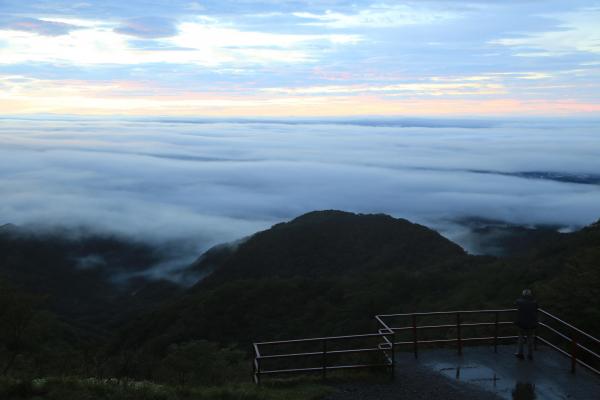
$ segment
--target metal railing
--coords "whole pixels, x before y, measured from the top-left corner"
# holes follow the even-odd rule
[[[458,354],[462,354],[464,345],[479,342],[487,342],[492,343],[496,352],[500,343],[516,339],[513,315],[517,309],[503,309],[473,310],[388,314],[374,316],[380,328],[377,333],[254,343],[255,358],[253,365],[254,382],[260,383],[261,376],[294,373],[321,373],[324,378],[328,371],[347,369],[372,368],[387,368],[394,374],[395,354],[397,348],[411,347],[415,357],[418,357],[420,347],[455,344]],[[600,375],[600,340],[540,308],[538,312],[540,322],[534,338],[534,344],[542,343],[571,359],[571,371],[575,372],[576,366],[580,365]],[[265,366],[268,362],[294,361],[300,359],[305,360],[304,364]],[[282,353],[273,349],[279,347],[284,347],[288,349]],[[354,359],[342,361],[343,356],[353,355]],[[379,342],[365,346],[365,342],[374,340]],[[443,319],[442,323],[434,323],[438,319]],[[404,325],[396,326],[400,321],[404,321]],[[355,342],[355,346],[349,346],[349,342]]]
[[[300,339],[280,341],[260,342],[253,345],[255,356],[253,364],[253,375],[256,383],[260,383],[262,376],[296,373],[321,373],[324,379],[329,371],[355,369],[369,369],[380,368],[389,369],[393,377],[394,369],[394,335],[392,331],[376,333]],[[287,365],[277,365],[278,361],[302,360],[306,362],[291,368]],[[273,353],[272,348],[286,347],[285,353]],[[349,356],[370,356],[357,360],[343,360]],[[265,366],[269,362],[276,365]],[[300,346],[301,350],[297,350]]]
[[[514,325],[513,320],[502,320],[503,315],[515,313],[516,309],[491,309],[489,310],[471,310],[391,314],[385,314],[374,316],[382,329],[391,331],[395,333],[403,333],[410,338],[394,342],[398,346],[412,346],[415,357],[418,357],[419,345],[432,345],[456,343],[458,353],[462,354],[463,344],[481,341],[492,341],[496,352],[498,344],[502,341],[518,339],[516,335],[501,334],[501,328]],[[465,334],[465,329],[483,328],[481,327],[493,327],[493,333],[483,337],[479,331],[476,335]],[[428,331],[442,331],[444,336],[432,339],[431,334],[427,335],[422,333]],[[446,318],[445,324],[434,324],[430,321],[434,318]],[[394,326],[399,319],[405,320],[408,325]],[[424,318],[429,320],[426,325],[419,324]],[[474,320],[474,316],[484,316],[483,320]],[[492,317],[489,321],[484,317]]]
[[[552,342],[551,340],[541,336],[537,336],[537,340],[571,359],[571,372],[575,372],[577,365],[580,365],[597,374],[600,375],[600,340],[593,336],[566,322],[554,315],[544,310],[539,309],[539,314],[545,319],[539,323],[539,328],[542,328],[557,339],[561,339],[557,342]]]

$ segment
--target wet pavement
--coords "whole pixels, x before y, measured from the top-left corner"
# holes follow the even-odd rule
[[[600,400],[600,377],[579,366],[575,375],[570,373],[570,359],[545,346],[536,351],[534,360],[520,360],[514,357],[515,346],[499,346],[496,354],[491,347],[467,347],[463,349],[463,355],[459,356],[454,349],[434,349],[421,351],[417,361],[411,353],[401,353],[397,355],[397,368],[404,368],[416,363],[454,380],[476,386],[481,389],[494,393],[503,399],[514,400],[560,400],[564,399],[591,400]]]

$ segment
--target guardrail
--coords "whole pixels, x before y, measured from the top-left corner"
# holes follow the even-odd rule
[[[539,323],[539,326],[561,340],[563,347],[561,347],[561,343],[553,343],[552,341],[541,336],[537,336],[537,340],[552,348],[562,354],[570,358],[571,362],[571,372],[575,372],[577,365],[580,365],[599,375],[600,375],[600,340],[593,336],[566,322],[554,315],[540,308],[539,312],[545,319]],[[549,324],[555,324],[559,326],[556,328]],[[594,347],[595,351],[589,348]]]
[[[516,335],[501,335],[501,328],[514,325],[513,320],[502,320],[501,316],[514,313],[517,309],[492,309],[488,310],[471,310],[391,314],[381,314],[374,317],[383,330],[387,330],[397,333],[407,333],[411,340],[396,341],[394,345],[403,346],[412,346],[415,357],[418,357],[419,345],[430,345],[456,343],[458,353],[462,355],[462,349],[465,342],[493,341],[495,352],[500,341],[518,339]],[[483,336],[478,332],[474,337],[464,333],[467,328],[493,327],[493,335]],[[418,324],[423,318],[432,319],[431,317],[438,318],[446,318],[446,323],[433,325],[430,321],[426,326]],[[442,330],[445,336],[436,339],[428,337],[423,338],[422,331],[434,331]],[[399,319],[408,320],[408,325],[397,327],[390,320],[395,322]],[[484,320],[474,321],[473,316],[494,317],[490,321]],[[465,320],[465,317],[470,317],[470,320]]]
[[[375,319],[380,326],[377,333],[277,341],[254,343],[254,354],[253,373],[255,382],[259,384],[262,376],[295,373],[320,373],[326,378],[327,371],[347,369],[374,368],[390,369],[393,378],[396,349],[410,346],[415,356],[418,357],[420,347],[456,344],[458,354],[462,354],[464,345],[476,342],[492,342],[495,352],[499,343],[517,339],[512,316],[517,309],[505,309],[471,310],[390,314],[376,315]],[[600,375],[600,340],[540,308],[538,312],[540,321],[534,339],[534,344],[542,343],[571,359],[571,371],[575,372],[576,366],[580,365]],[[278,364],[278,361],[305,360],[297,365]],[[282,353],[272,350],[280,346],[289,349]],[[431,336],[434,331],[442,331],[441,337]],[[403,320],[406,325],[396,326],[399,320]],[[343,361],[344,357],[350,355],[355,358]],[[274,363],[271,367],[264,365],[269,362]],[[432,320],[445,320],[436,324]]]
[[[324,379],[329,371],[355,369],[367,369],[380,368],[389,369],[393,377],[394,369],[394,332],[388,331],[384,332],[366,334],[313,338],[253,343],[255,355],[253,366],[253,375],[256,383],[260,383],[262,376],[295,373],[321,373]],[[265,367],[265,363],[271,362],[297,360],[308,360],[308,363],[292,368],[275,364],[271,368]],[[367,360],[342,361],[348,356],[357,356],[367,355],[371,356]],[[293,348],[283,353],[269,354],[269,350],[275,347]],[[304,346],[304,351],[296,349]],[[372,343],[375,338],[377,343]]]

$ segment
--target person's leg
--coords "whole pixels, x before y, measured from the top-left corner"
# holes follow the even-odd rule
[[[532,329],[528,330],[527,329],[527,333],[528,353],[528,358],[531,359],[533,358],[533,354],[534,336],[534,330],[530,330]]]
[[[518,346],[518,350],[516,356],[521,358],[523,357],[523,353],[524,341],[526,337],[523,329],[519,329]]]

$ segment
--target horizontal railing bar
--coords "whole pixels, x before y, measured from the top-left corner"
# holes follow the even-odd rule
[[[417,341],[417,344],[438,343],[448,343],[457,341],[457,339],[440,339],[436,340],[430,340],[426,341],[422,340]],[[394,343],[394,345],[413,345],[416,343],[415,342],[411,340],[412,341],[399,341]]]
[[[274,374],[289,373],[302,372],[321,371],[324,369],[321,367],[312,367],[308,368],[297,368],[291,369],[273,370],[269,370],[261,371],[260,373],[261,375]]]
[[[258,346],[271,345],[276,345],[296,343],[310,342],[327,341],[337,341],[355,339],[366,338],[381,337],[392,334],[384,333],[371,333],[367,334],[349,335],[341,336],[321,337],[313,338],[309,338],[277,341],[259,342],[254,343]]]
[[[354,353],[371,352],[380,352],[383,350],[379,348],[366,348],[364,349],[355,349],[341,350],[337,350],[327,351],[327,354],[350,354]]]
[[[319,356],[325,354],[345,354],[373,352],[380,352],[383,350],[379,348],[363,348],[359,349],[335,350],[329,350],[326,352],[319,351],[319,352],[292,353],[287,354],[267,355],[257,357],[257,359],[262,360],[268,359],[289,358],[299,358],[313,356]]]
[[[456,323],[452,324],[430,325],[417,326],[416,329],[428,329],[455,328],[457,327]],[[493,326],[497,324],[494,322],[483,322],[479,323],[460,323],[461,327],[466,327],[487,326]],[[390,328],[394,331],[401,331],[412,330],[416,328],[412,326],[407,326],[405,327],[396,327]],[[515,323],[511,321],[502,321],[497,323],[500,325],[511,325]]]
[[[597,369],[584,362],[579,359],[576,359],[577,363],[578,363],[586,368],[587,368],[593,372],[599,375],[600,375],[600,370]]]
[[[593,351],[587,347],[579,343],[577,343],[578,347],[583,350],[587,352],[600,360],[600,354],[597,353]]]
[[[545,344],[549,346],[555,350],[570,358],[571,356],[571,354],[570,354],[542,337],[539,337],[538,335],[537,339],[541,341]]]
[[[582,335],[598,344],[600,344],[600,340],[593,336],[581,330],[550,313],[542,309],[538,310],[545,315],[554,319],[555,321],[559,322],[564,325],[573,330],[579,334]]]
[[[418,344],[446,343],[456,342],[459,340],[456,338],[452,338],[450,339],[445,339],[423,340],[418,340],[417,343]],[[519,337],[517,336],[500,336],[496,337],[468,338],[461,338],[460,341],[479,340],[491,340],[495,338],[499,340],[508,339],[514,339]],[[395,345],[414,345],[415,341],[401,341],[393,343]]]
[[[366,368],[379,368],[388,367],[392,364],[390,363],[385,363],[383,364],[363,364],[339,366],[329,366],[328,365],[327,370],[331,369],[332,370],[341,369],[345,369]]]
[[[491,336],[493,337],[485,337],[465,338],[461,338],[461,341],[477,341],[484,340],[503,339],[516,339],[519,337],[517,336],[507,336],[495,337]]]
[[[566,335],[565,335],[553,328],[544,323],[540,323],[539,325],[545,327],[565,340],[571,342],[572,339]],[[600,359],[600,354],[597,353],[580,343],[577,343],[578,347],[592,355],[597,358]]]
[[[295,353],[283,354],[269,355],[265,355],[258,357],[257,358],[257,359],[262,360],[270,359],[287,358],[298,358],[312,356],[319,356],[325,354],[321,351],[316,352]]]
[[[573,356],[560,348],[549,341],[543,338],[538,336],[537,338],[545,344],[549,346],[555,350],[569,358]],[[600,371],[594,368],[588,364],[576,358],[576,362],[581,365],[600,375]]]
[[[387,364],[366,364],[346,365],[321,367],[297,368],[293,369],[271,370],[261,371],[259,375],[278,374],[290,373],[303,372],[319,372],[324,370],[337,370],[341,369],[364,368],[371,368],[388,367],[391,365],[386,363]]]
[[[441,315],[446,315],[459,313],[463,314],[486,313],[490,313],[513,312],[517,309],[512,308],[510,309],[497,309],[475,310],[469,310],[449,311],[427,312],[408,313],[392,314],[380,314],[376,316],[383,318],[397,317],[414,316]]]
[[[539,323],[539,325],[547,329],[564,339],[568,341],[571,341],[571,338],[564,334],[560,332],[554,328],[544,323]]]

